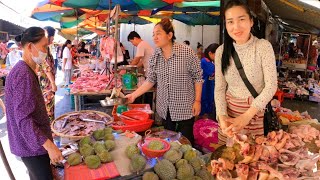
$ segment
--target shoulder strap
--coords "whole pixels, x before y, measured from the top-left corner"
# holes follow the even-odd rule
[[[239,57],[236,51],[233,46],[233,51],[232,56],[239,73],[243,81],[250,92],[255,99],[258,95],[257,91],[255,90],[253,86],[249,81],[246,75],[242,65],[240,61]]]

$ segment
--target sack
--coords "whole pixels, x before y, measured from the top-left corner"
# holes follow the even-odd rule
[[[196,121],[195,122],[193,128],[194,142],[196,145],[200,147],[203,151],[207,151],[212,152],[216,149],[210,145],[213,143],[213,144],[217,144],[218,142],[218,132],[219,124],[213,120],[209,119],[201,119]]]
[[[277,131],[280,130],[281,126],[281,123],[280,125],[279,120],[275,112],[274,112],[270,102],[269,102],[266,107],[264,115],[264,135],[266,136],[269,132],[273,131]]]
[[[266,107],[266,109],[264,115],[264,135],[266,136],[269,132],[277,130],[279,130],[281,126],[279,122],[279,120],[276,114],[273,110],[270,102],[269,102]],[[259,95],[247,78],[247,77],[244,70],[237,53],[233,46],[233,51],[232,56],[238,71],[243,81],[250,92],[255,99],[258,95]]]

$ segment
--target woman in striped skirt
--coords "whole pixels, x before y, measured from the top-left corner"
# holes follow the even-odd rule
[[[224,13],[226,32],[224,35],[224,44],[217,49],[216,54],[215,98],[217,117],[220,126],[219,135],[220,144],[226,143],[226,137],[231,137],[235,134],[242,132],[258,136],[264,135],[263,124],[264,110],[267,104],[272,98],[276,91],[277,87],[277,77],[274,52],[270,43],[266,40],[257,38],[250,32],[253,25],[253,20],[249,9],[245,4],[238,0],[232,0],[227,3]],[[259,94],[256,98],[253,98],[243,81],[235,65],[232,54],[236,50],[248,80]]]

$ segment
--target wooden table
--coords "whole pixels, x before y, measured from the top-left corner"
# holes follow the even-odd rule
[[[105,91],[95,92],[70,92],[71,95],[74,95],[75,111],[79,111],[82,110],[82,104],[81,97],[86,96],[93,96],[110,95],[112,91],[113,90],[103,90]],[[152,92],[153,96],[152,105],[152,111],[155,112],[155,106],[156,90],[157,89],[153,88],[147,92]],[[137,88],[133,89],[123,89],[123,93],[125,94],[129,94],[135,91]]]

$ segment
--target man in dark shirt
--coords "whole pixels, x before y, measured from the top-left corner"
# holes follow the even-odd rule
[[[89,54],[89,51],[86,49],[85,48],[86,45],[85,42],[81,42],[80,46],[81,44],[81,47],[78,51],[79,54],[85,53],[83,54]],[[89,58],[89,56],[85,56],[85,58]]]

